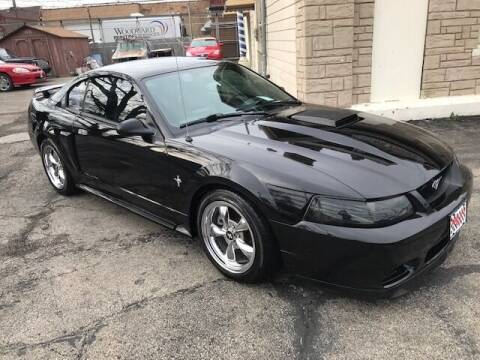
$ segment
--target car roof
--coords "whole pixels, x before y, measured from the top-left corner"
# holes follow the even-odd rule
[[[193,57],[160,57],[158,58],[128,61],[105,66],[89,72],[89,74],[101,74],[104,72],[114,72],[124,74],[138,80],[148,77],[181,70],[217,65],[218,61],[211,60]]]

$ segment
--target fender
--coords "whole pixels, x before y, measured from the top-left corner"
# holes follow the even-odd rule
[[[39,100],[34,98],[31,103],[29,115],[29,132],[31,132],[31,139],[37,149],[40,150],[40,145],[44,138],[50,138],[59,148],[66,164],[76,181],[80,176],[80,170],[78,163],[74,157],[74,136],[72,131],[75,118],[75,114],[70,114],[70,124],[66,125],[66,113],[58,114],[42,103],[47,99]]]
[[[230,164],[232,169],[228,172],[228,177],[223,174],[215,174],[205,170],[201,173],[206,174],[201,181],[197,182],[196,186],[189,191],[189,207],[188,212],[190,215],[195,214],[201,198],[206,192],[216,188],[224,188],[229,189],[244,197],[250,202],[266,217],[272,220],[287,223],[294,224],[301,220],[305,209],[310,199],[311,195],[302,192],[280,187],[268,182],[268,175],[261,172],[260,169],[251,169],[249,164],[239,164],[234,162]]]

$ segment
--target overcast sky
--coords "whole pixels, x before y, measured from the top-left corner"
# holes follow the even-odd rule
[[[129,0],[16,0],[17,7],[34,6],[41,6],[45,8],[65,7],[74,6],[79,6],[85,4],[99,4],[108,3],[123,2],[121,3],[130,2]],[[4,9],[12,7],[12,0],[0,0],[0,9]],[[148,2],[145,0],[136,0],[131,2]],[[167,0],[157,0],[158,2],[163,1],[169,1]]]

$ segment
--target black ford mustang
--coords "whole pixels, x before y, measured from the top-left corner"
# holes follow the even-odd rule
[[[192,58],[163,58],[130,62],[105,67],[80,76],[67,85],[38,89],[29,107],[29,131],[33,143],[39,149],[45,170],[52,185],[60,194],[69,195],[79,188],[109,200],[157,222],[191,236],[198,235],[207,255],[220,271],[233,279],[257,282],[282,264],[305,276],[347,288],[379,292],[392,292],[424,271],[441,263],[453,246],[464,223],[472,185],[471,172],[459,163],[450,147],[431,134],[411,125],[357,112],[303,104],[264,78],[237,64]]]

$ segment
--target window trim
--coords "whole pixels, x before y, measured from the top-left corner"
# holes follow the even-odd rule
[[[89,80],[90,82],[89,78],[83,78],[81,79],[70,86],[64,95],[61,101],[62,105],[62,108],[71,113],[76,115],[81,114],[83,110],[84,102],[87,91],[84,91],[83,97],[82,98],[80,102],[80,105],[78,109],[73,109],[69,107],[67,103],[71,92],[73,89],[81,83],[84,82],[86,83],[86,89],[88,88]]]

